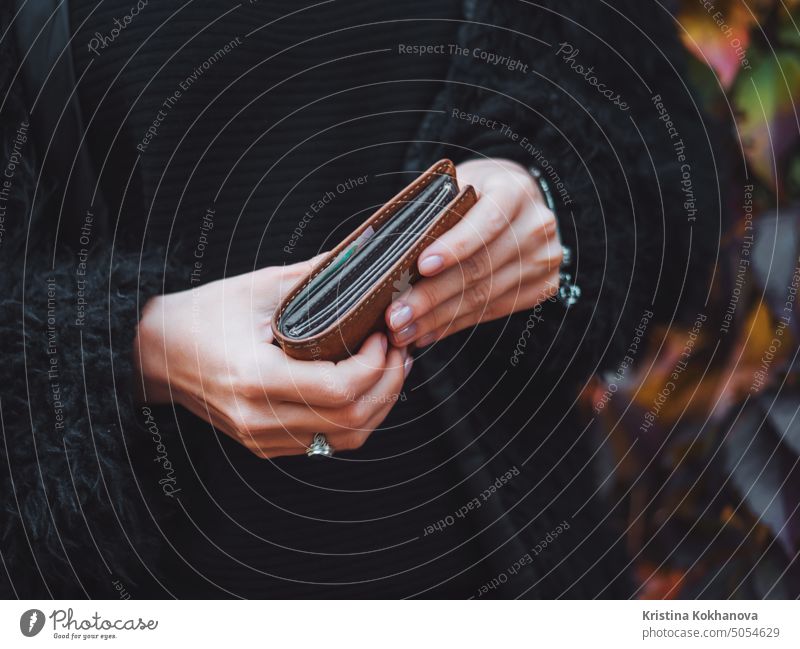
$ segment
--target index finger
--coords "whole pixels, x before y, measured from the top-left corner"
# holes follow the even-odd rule
[[[424,276],[431,277],[463,261],[482,249],[501,234],[515,218],[524,200],[530,200],[521,184],[519,188],[504,185],[484,192],[476,203],[458,223],[424,250],[419,259],[418,266],[420,273]]]

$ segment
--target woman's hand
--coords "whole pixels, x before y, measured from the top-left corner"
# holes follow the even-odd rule
[[[423,278],[387,308],[386,319],[394,343],[401,347],[412,343],[421,347],[469,327],[533,307],[557,292],[562,251],[555,216],[547,207],[535,181],[527,170],[515,162],[498,159],[470,161],[458,166],[459,183],[474,185],[480,199],[458,224],[426,249],[419,258],[418,267]]]
[[[316,432],[324,432],[335,451],[358,449],[389,412],[397,399],[412,360],[405,349],[389,348],[385,334],[375,334],[366,341],[357,354],[341,363],[293,360],[272,344],[271,315],[283,295],[312,267],[313,260],[291,266],[268,268],[185,291],[151,299],[146,305],[138,329],[134,350],[135,364],[141,379],[143,401],[154,403],[178,402],[264,459],[304,453]]]

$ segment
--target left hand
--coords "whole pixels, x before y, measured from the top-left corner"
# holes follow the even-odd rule
[[[457,176],[461,185],[470,184],[477,190],[479,200],[458,224],[423,251],[417,264],[423,278],[390,305],[385,315],[392,341],[398,348],[414,343],[416,347],[422,347],[464,329],[534,307],[557,292],[562,251],[555,216],[547,206],[536,182],[528,171],[517,163],[502,159],[471,160],[457,167]]]

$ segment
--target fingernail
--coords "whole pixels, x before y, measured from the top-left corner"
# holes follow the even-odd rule
[[[414,359],[410,354],[406,359],[404,363],[404,377],[408,376],[411,370],[413,363]]]
[[[396,330],[401,328],[408,324],[413,318],[413,314],[412,310],[409,306],[402,303],[397,303],[393,308],[390,314],[390,326]]]
[[[423,336],[415,343],[418,348],[421,348],[429,345],[434,342],[435,336],[432,332]]]
[[[417,331],[417,327],[416,323],[414,323],[394,335],[398,343],[404,344],[411,340],[415,335]]]
[[[444,260],[442,256],[438,255],[431,255],[420,260],[418,266],[420,273],[429,276],[438,273],[442,268],[444,264]]]

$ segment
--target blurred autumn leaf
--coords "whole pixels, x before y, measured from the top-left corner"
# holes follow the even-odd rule
[[[731,479],[752,511],[757,512],[760,521],[768,527],[787,553],[793,555],[800,539],[800,509],[797,498],[800,488],[800,460],[782,441],[782,434],[772,426],[773,420],[768,415],[776,395],[772,400],[764,398],[746,401],[734,417],[728,429],[728,437],[724,446],[724,462]]]
[[[690,52],[716,72],[724,89],[730,89],[741,65],[738,52],[744,53],[748,48],[750,36],[750,27],[757,18],[746,5],[736,0],[722,0],[713,5],[713,11],[709,11],[701,2],[683,2],[677,19],[681,27],[679,34],[684,44]]]
[[[779,210],[770,210],[761,215],[755,223],[755,231],[753,257],[753,272],[773,313],[780,314],[784,309],[788,289],[791,285],[798,263],[798,251],[800,251],[800,230],[797,225],[800,221],[800,205],[791,205]],[[800,332],[797,321],[793,320],[790,325],[795,332]]]
[[[685,574],[676,570],[661,570],[651,564],[642,564],[636,567],[637,576],[642,585],[640,589],[639,599],[652,600],[675,599],[680,591],[682,583],[685,578]]]
[[[788,154],[796,152],[800,129],[800,118],[797,111],[797,103],[800,98],[800,61],[795,53],[781,52],[760,57],[754,65],[752,73],[738,82],[732,97],[738,113],[737,122],[743,148],[751,169],[768,187],[781,193],[780,179],[784,174]]]
[[[618,495],[628,505],[627,547],[634,560],[639,598],[714,597],[800,597],[800,358],[800,31],[800,0],[679,0],[675,15],[679,35],[691,55],[688,73],[707,112],[730,126],[727,150],[744,163],[731,172],[730,187],[722,187],[735,206],[720,240],[720,251],[710,302],[703,308],[709,320],[696,339],[687,368],[678,381],[671,381],[690,333],[688,327],[652,327],[648,333],[649,345],[626,376],[596,380],[583,394],[584,403],[595,408],[597,434],[609,438]],[[741,209],[742,186],[752,187],[751,210]],[[717,322],[726,312],[732,319],[723,334]],[[650,426],[641,428],[646,415],[658,412]],[[608,399],[610,381],[614,381],[613,398]]]

